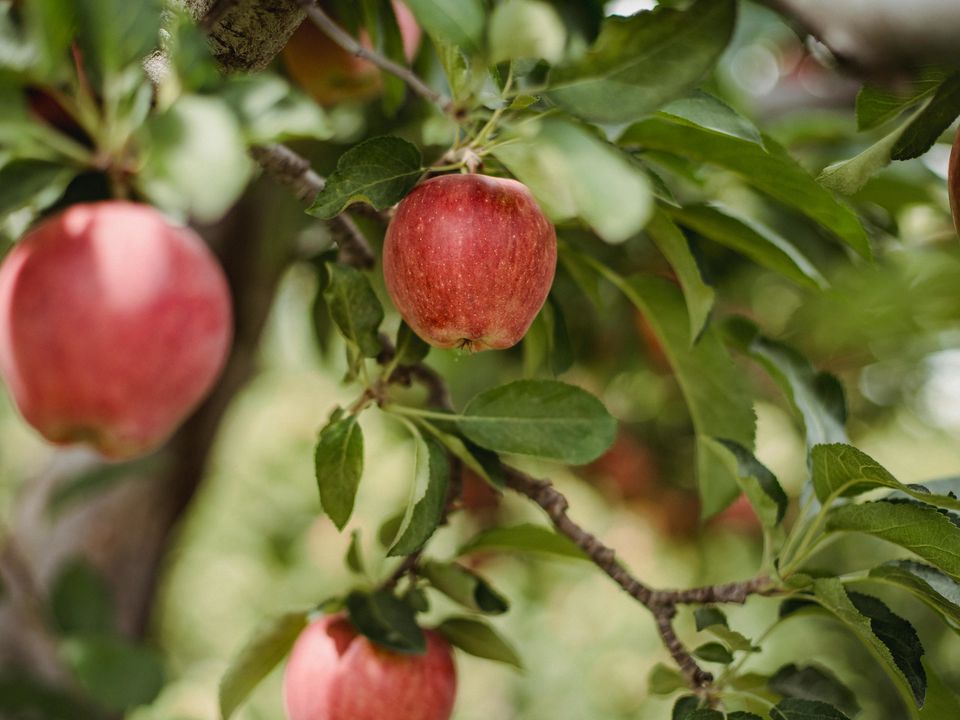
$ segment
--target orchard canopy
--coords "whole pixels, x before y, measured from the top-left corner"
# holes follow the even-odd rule
[[[960,7],[957,0],[0,0],[0,720],[957,720],[960,716]]]

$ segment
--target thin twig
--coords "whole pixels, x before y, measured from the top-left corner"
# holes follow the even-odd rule
[[[444,113],[453,114],[455,110],[454,104],[445,96],[429,87],[424,81],[407,67],[398,63],[363,45],[341,27],[312,0],[297,0],[298,4],[302,7],[311,21],[337,44],[348,52],[371,63],[403,80],[413,91],[426,100],[437,105]]]
[[[664,606],[654,612],[657,628],[664,645],[686,678],[692,689],[701,690],[710,684],[713,680],[712,674],[702,669],[677,636],[673,626],[673,619],[676,613],[675,606]]]
[[[253,145],[249,151],[254,160],[274,179],[293,190],[298,199],[310,203],[325,186],[325,180],[313,170],[308,160],[299,155],[285,145],[275,143],[264,145]],[[331,221],[339,231],[336,235],[343,257],[343,261],[356,267],[371,268],[375,263],[375,256],[368,242],[360,229],[349,215],[342,213]]]
[[[308,202],[312,201],[325,185],[325,180],[312,169],[310,162],[281,143],[251,146],[249,152],[256,162],[276,180],[293,190],[299,200]]]

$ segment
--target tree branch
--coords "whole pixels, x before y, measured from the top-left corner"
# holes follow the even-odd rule
[[[781,15],[802,34],[812,35],[828,47],[844,68],[872,80],[889,82],[925,63],[957,64],[960,60],[960,50],[955,39],[960,35],[960,15],[953,0],[814,0],[756,0]]]
[[[281,184],[291,189],[299,200],[311,202],[325,185],[325,179],[315,172],[308,161],[283,144],[253,145],[249,151],[254,160],[273,178]],[[372,268],[375,263],[375,256],[368,242],[360,229],[348,215],[340,214],[331,222],[338,231],[337,240],[343,254],[343,260],[348,264],[362,268]]]
[[[369,48],[364,47],[352,36],[342,28],[325,12],[317,4],[315,0],[296,0],[312,22],[338,45],[351,54],[369,61],[381,69],[392,74],[401,79],[418,95],[428,101],[437,105],[444,113],[453,114],[455,109],[451,101],[430,87],[418,76],[407,67],[392,60]]]

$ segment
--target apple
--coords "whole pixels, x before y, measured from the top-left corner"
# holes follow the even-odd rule
[[[24,419],[54,444],[88,443],[109,459],[127,459],[144,454],[160,445],[209,391],[224,365],[233,331],[230,295],[224,274],[209,249],[191,229],[174,225],[152,207],[130,202],[110,201],[75,205],[35,227],[12,249],[0,267],[0,371]]]
[[[295,643],[284,674],[284,702],[288,720],[447,720],[451,717],[456,693],[456,675],[451,646],[436,631],[426,630],[427,652],[421,655],[400,654],[378,646],[359,634],[343,614],[323,616],[306,627]]]
[[[635,437],[628,431],[621,429],[613,445],[607,452],[584,468],[585,474],[612,488],[618,497],[629,500],[657,497],[664,487],[660,477],[655,454],[646,443]]]
[[[501,494],[492,488],[490,484],[473,471],[464,466],[461,473],[461,485],[460,500],[462,507],[466,510],[476,514],[492,511],[500,506]]]
[[[960,234],[960,130],[958,130],[952,149],[950,158],[948,180],[948,186],[951,208],[957,233]]]
[[[516,180],[469,174],[437,176],[418,185],[399,204],[387,230],[382,257],[387,290],[402,317],[419,336],[432,345],[442,348],[462,348],[474,351],[509,348],[521,340],[545,301],[554,277],[557,253],[556,232],[526,187]]]
[[[370,100],[380,94],[382,87],[382,77],[379,69],[369,61],[352,55],[331,39],[307,17],[289,40],[282,53],[285,66],[291,78],[321,105],[328,106],[349,100],[360,101]],[[412,61],[419,48],[422,34],[414,16],[407,6],[398,0],[393,0],[393,7],[408,62]],[[362,29],[358,37],[364,47],[371,48],[370,36]]]
[[[762,531],[762,525],[746,494],[740,494],[735,501],[721,512],[711,519],[711,524],[730,531],[748,535],[759,535]]]

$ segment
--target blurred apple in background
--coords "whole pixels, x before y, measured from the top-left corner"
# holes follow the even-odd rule
[[[366,101],[378,96],[382,88],[382,77],[379,69],[370,62],[352,55],[334,42],[308,18],[301,25],[288,42],[282,53],[283,60],[290,77],[321,105],[329,106],[345,101]],[[393,0],[392,4],[403,41],[404,53],[409,63],[419,50],[422,32],[408,6],[398,0]],[[358,38],[365,47],[371,47],[370,37],[365,30],[361,30]],[[329,13],[329,3],[321,3],[322,8]]]
[[[125,459],[144,454],[160,445],[208,393],[224,365],[232,336],[232,309],[226,278],[216,259],[198,235],[186,227],[174,225],[152,207],[131,202],[111,201],[75,205],[35,227],[11,250],[0,267],[0,371],[23,417],[51,442],[62,444],[86,442],[111,459]]]

